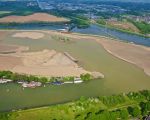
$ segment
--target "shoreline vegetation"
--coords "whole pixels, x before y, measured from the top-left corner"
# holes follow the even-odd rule
[[[84,74],[81,74],[80,77],[69,76],[63,77],[46,77],[34,75],[30,75],[24,74],[14,73],[10,71],[0,71],[0,83],[2,84],[12,82],[22,84],[23,87],[26,87],[33,88],[41,86],[43,84],[49,84],[58,85],[70,83],[80,83],[88,81],[93,79],[97,79],[101,77],[94,78],[96,77],[88,73]]]
[[[109,25],[100,24],[98,23],[94,23],[97,25],[111,29],[117,30],[121,32],[127,33],[132,35],[136,35],[147,38],[150,38],[150,36],[148,36],[144,34],[130,31],[119,28],[114,27]]]
[[[33,13],[25,15],[19,16],[21,15],[12,15],[14,14],[6,16],[0,18],[0,26],[13,26],[17,25],[30,24],[43,24],[52,25],[57,23],[58,24],[66,24],[70,23],[72,25],[70,29],[73,27],[77,26],[79,28],[86,28],[90,26],[90,22],[89,19],[85,18],[87,17],[79,16],[73,16],[65,18],[57,16],[59,17],[56,17],[56,16],[49,14],[51,13],[44,13],[40,12],[42,13]],[[48,16],[53,17],[49,20],[43,20],[43,19],[41,20],[37,18],[34,18],[33,20],[32,16],[34,17],[35,15],[35,17],[39,15],[37,14],[42,14],[39,16],[43,15],[43,17],[46,16],[46,17]],[[28,17],[31,17],[27,19],[29,20],[25,20],[19,21],[17,23],[16,19],[19,19],[14,17],[22,17],[22,19],[26,17],[30,16]],[[56,19],[54,22],[53,18]],[[7,18],[11,17],[10,18],[10,19]],[[12,16],[12,21],[11,19]]]
[[[91,23],[94,23],[87,18],[83,16],[72,16],[66,19],[67,18],[57,17],[48,13],[38,13],[39,12],[35,13],[34,12],[26,15],[20,16],[15,15],[11,14],[13,15],[10,15],[3,17],[0,18],[0,26],[10,26],[23,25],[42,24],[40,25],[44,24],[48,25],[61,24],[71,24],[71,28],[70,29],[74,28],[75,26],[79,28],[85,28],[89,27]],[[106,25],[106,21],[102,19],[95,21],[94,24],[99,25],[103,27],[107,27],[106,28],[118,30],[118,31],[130,34],[141,36],[146,38],[150,38],[150,36],[146,34],[148,32],[144,32],[143,29],[143,25],[147,25],[145,23],[141,23],[135,22],[131,20],[126,20],[130,23],[136,26],[140,31],[141,32],[134,32],[130,30],[126,30],[122,28],[123,29],[107,24]],[[55,19],[58,19],[58,22],[57,20],[53,21],[53,19],[52,19],[49,21],[38,20],[38,17],[36,20],[36,16],[38,16],[38,14],[44,15],[42,16],[45,17],[50,16]],[[28,17],[29,15],[29,19],[25,22],[26,21],[22,22],[23,20],[21,22],[17,21],[15,23],[15,17]],[[7,23],[7,17],[9,18],[10,16],[10,18]],[[34,20],[31,19],[33,19],[32,16],[34,17],[35,16]],[[14,18],[14,20],[11,21],[11,16],[13,20]],[[6,19],[4,22],[3,19]],[[60,20],[63,19],[65,20]]]
[[[114,120],[119,119],[123,120],[134,119],[144,119],[149,117],[150,107],[150,91],[148,90],[141,90],[143,91],[136,92],[122,93],[115,95],[108,96],[90,97],[88,98],[83,96],[78,100],[67,103],[44,107],[30,109],[24,110],[13,110],[9,112],[1,112],[0,115],[0,119],[7,120],[27,120],[25,119],[32,120],[42,120],[40,119],[46,120],[53,119],[58,120],[62,118],[68,120],[98,120],[96,119],[103,120]]]
[[[88,21],[80,19],[75,19],[77,20],[73,20],[65,22],[62,21],[58,22],[44,22],[40,21],[40,22],[35,21],[22,23],[13,22],[7,23],[0,23],[0,26],[5,26],[3,27],[7,26],[11,26],[24,25],[29,25],[27,26],[33,25],[40,24],[44,26],[45,25],[54,25],[58,24],[56,25],[68,24],[72,23],[76,25],[72,25],[69,29],[69,31],[76,26],[78,28],[82,29],[87,28],[89,27],[91,23]],[[147,35],[140,33],[134,32],[119,28],[114,27],[109,25],[105,25],[98,23],[93,23],[96,25],[108,28],[113,30],[113,29],[118,31],[134,35],[136,35],[147,38],[150,38],[150,36],[148,35]],[[13,31],[13,28],[3,28],[0,30],[6,29],[6,30],[8,29],[12,29]]]
[[[150,34],[150,24],[149,24],[145,22],[137,22],[130,19],[127,20],[132,23],[134,25],[139,29],[141,33],[147,35],[145,34]]]
[[[131,34],[141,36],[147,38],[149,38],[150,36],[148,35],[147,35],[149,28],[150,28],[148,24],[146,31],[145,29],[143,30],[144,25],[146,25],[146,24],[146,23],[142,23],[144,24],[137,22],[135,22],[131,20],[127,20],[126,22],[127,22],[126,24],[130,24],[128,25],[126,25],[124,23],[126,23],[124,22],[122,20],[123,23],[120,22],[119,24],[119,20],[117,25],[117,21],[109,21],[111,22],[104,20],[106,19],[100,19],[96,21],[95,20],[95,24],[99,25],[103,27],[109,28],[110,29],[114,29],[122,32]],[[123,24],[124,24],[124,25],[122,25],[122,27],[121,29],[121,25],[122,24]],[[116,24],[116,26],[114,25],[112,24]],[[131,29],[132,27],[132,31]],[[123,28],[124,27],[126,28]]]
[[[58,24],[56,25],[66,24],[70,22],[61,22],[63,21],[59,22],[46,22],[38,21],[40,22],[34,21],[30,21],[32,22],[19,23],[15,22],[7,23],[0,23],[0,26],[10,26],[23,25],[30,25],[34,24],[32,25],[36,24],[34,25],[38,24],[42,24],[45,25],[43,24],[48,25],[53,25]]]

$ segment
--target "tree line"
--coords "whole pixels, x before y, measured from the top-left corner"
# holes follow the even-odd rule
[[[14,82],[22,81],[23,82],[30,82],[32,81],[44,83],[53,82],[59,82],[57,81],[61,82],[70,81],[74,81],[75,79],[75,77],[74,76],[60,77],[45,77],[33,75],[29,75],[25,74],[14,73],[10,71],[0,71],[0,79],[9,79],[13,81]],[[92,79],[92,76],[91,75],[87,73],[88,74],[81,74],[80,76],[81,80],[86,81],[88,81]]]

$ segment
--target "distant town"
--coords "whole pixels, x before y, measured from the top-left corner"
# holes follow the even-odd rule
[[[109,15],[109,14],[112,15],[112,14],[117,15],[123,17],[129,18],[138,22],[145,21],[143,22],[150,23],[150,16],[149,11],[143,11],[144,14],[140,15],[134,15],[134,12],[132,15],[133,10],[129,8],[131,7],[130,6],[127,8],[122,7],[122,2],[119,6],[119,4],[112,3],[108,4],[107,2],[101,2],[100,4],[90,3],[84,3],[66,2],[60,2],[52,0],[51,1],[43,0],[37,0],[38,5],[41,9],[42,10],[46,10],[50,11],[54,10],[61,11],[61,10],[75,12],[75,11],[79,11],[79,14],[82,14],[88,18],[93,19],[98,19],[102,16],[100,15],[104,16],[104,14]],[[31,2],[27,4],[30,6],[37,5],[36,3]],[[111,18],[111,16],[108,17]]]

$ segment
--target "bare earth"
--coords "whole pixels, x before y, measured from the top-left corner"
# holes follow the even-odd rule
[[[30,48],[23,46],[11,45],[1,44],[0,42],[0,54],[5,53],[6,54],[10,53],[14,53],[26,51]]]
[[[0,70],[10,70],[14,72],[21,73],[36,75],[45,76],[52,76],[56,77],[67,76],[75,76],[79,77],[82,73],[89,73],[89,72],[80,67],[73,61],[62,53],[59,53],[53,50],[42,50],[44,51],[36,52],[25,52],[27,53],[18,52],[14,54],[8,55],[10,56],[4,55],[0,55],[0,65],[1,69]]]
[[[51,15],[44,13],[34,13],[34,14],[26,16],[16,16],[14,15],[1,18],[0,19],[0,23],[14,23],[12,22],[19,23],[34,22],[68,22],[69,20],[65,18],[57,17],[53,15]]]
[[[11,69],[17,65],[22,64],[22,63],[21,59],[16,57],[10,56],[4,56],[0,55],[0,70],[13,70]]]
[[[101,40],[97,40],[109,53],[117,57],[130,63],[134,64],[143,69],[146,74],[150,76],[150,48],[142,46],[126,43],[121,42],[112,40],[102,39]]]
[[[6,38],[6,36],[8,32],[6,31],[0,31],[0,42],[5,36]]]
[[[19,49],[17,48],[19,47],[10,45],[0,44],[0,52],[9,51],[16,51],[14,50]]]
[[[53,50],[44,50],[44,51],[29,53],[22,53],[22,52],[11,55],[10,57],[14,57],[22,61],[18,64],[10,68],[12,69],[9,70],[13,70],[15,72],[28,73],[40,75],[57,76],[79,76],[79,74],[88,72],[81,68],[75,63],[67,57],[62,53],[59,53]],[[37,30],[32,32],[42,33],[46,35],[47,33],[49,36],[54,35],[58,35],[65,36],[71,38],[81,40],[79,39],[95,40],[99,43],[111,54],[121,59],[130,63],[134,64],[139,67],[142,68],[147,75],[150,75],[150,48],[148,47],[126,43],[114,40],[111,40],[111,38],[101,37],[96,37],[84,35],[76,34],[67,34],[61,33],[54,31],[39,31]],[[6,64],[8,60],[9,65],[10,63],[8,56],[6,58],[0,59],[0,67],[3,68],[8,67]],[[10,62],[14,63],[15,59]],[[32,35],[27,34],[31,37]]]
[[[39,39],[44,37],[44,34],[39,32],[19,32],[15,34],[11,37],[22,38],[36,39]]]
[[[130,31],[139,33],[139,29],[131,23],[127,22],[111,21],[108,21],[108,24],[114,27],[121,28],[119,29],[129,30]]]
[[[143,46],[139,45],[131,44],[132,43],[127,43],[116,40],[110,39],[112,38],[102,37],[96,37],[84,35],[82,35],[74,33],[75,34],[66,34],[67,37],[70,37],[78,39],[80,38],[80,39],[84,38],[82,39],[88,39],[95,40],[103,46],[105,50],[114,56],[125,61],[133,64],[144,70],[145,73],[150,76],[150,48],[148,47]]]

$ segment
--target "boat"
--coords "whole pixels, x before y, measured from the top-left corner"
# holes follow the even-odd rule
[[[71,81],[68,81],[64,82],[64,84],[73,84],[75,82]]]
[[[0,83],[2,84],[10,82],[12,82],[12,80],[8,79],[0,79]]]
[[[24,88],[28,88],[26,87],[31,88],[39,87],[43,84],[39,82],[35,82],[33,81],[29,83],[24,82],[22,85]]]
[[[81,80],[75,80],[74,83],[76,84],[84,82]]]
[[[25,82],[20,81],[16,83],[20,84],[23,84]]]
[[[61,85],[65,83],[58,81],[54,82],[53,82],[50,84],[57,85]]]

